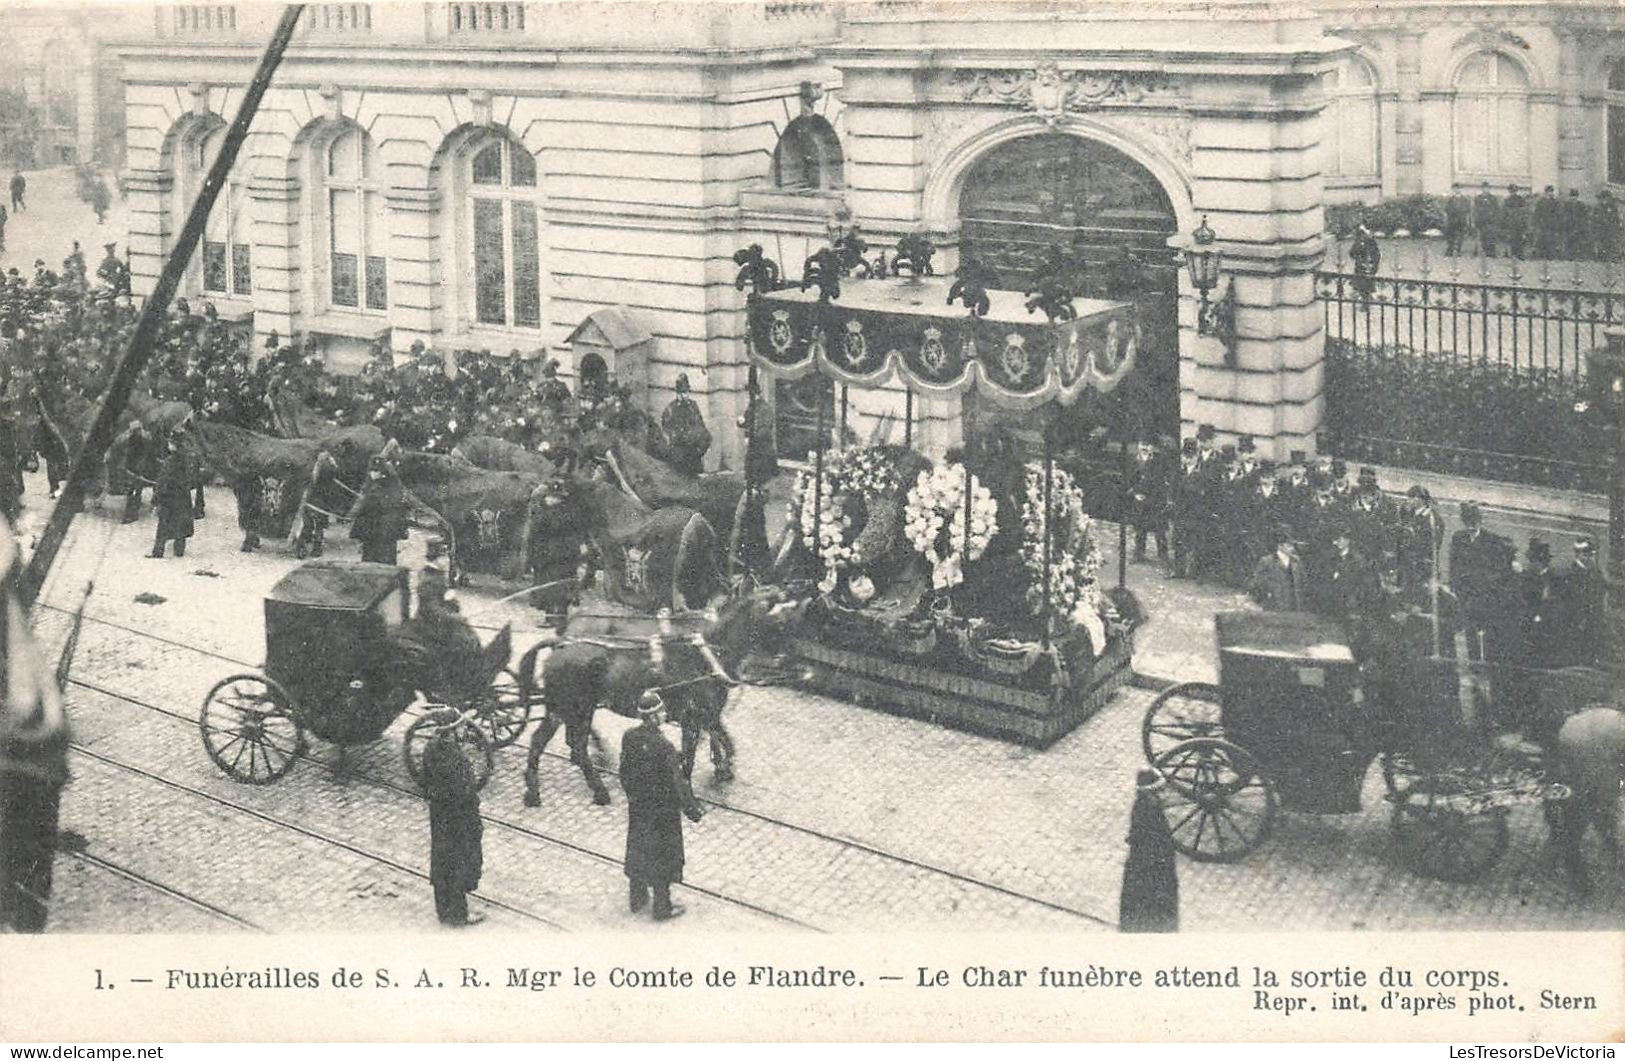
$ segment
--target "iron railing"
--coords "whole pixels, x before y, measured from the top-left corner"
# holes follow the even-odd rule
[[[1589,381],[1589,364],[1606,346],[1606,331],[1625,322],[1625,291],[1545,283],[1498,282],[1370,275],[1336,270],[1317,274],[1317,290],[1324,312],[1326,432],[1333,453],[1345,459],[1571,489],[1599,491],[1605,488],[1611,450],[1611,424]]]

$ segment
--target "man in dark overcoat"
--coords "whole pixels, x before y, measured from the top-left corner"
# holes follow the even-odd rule
[[[1196,574],[1195,558],[1200,525],[1202,500],[1199,477],[1201,466],[1198,443],[1194,438],[1185,438],[1181,445],[1180,463],[1173,469],[1171,522],[1172,528],[1172,578],[1192,578]]]
[[[1461,254],[1462,243],[1470,224],[1471,202],[1461,191],[1457,190],[1447,200],[1445,206],[1445,223],[1446,253],[1449,257]]]
[[[1547,260],[1559,257],[1563,225],[1563,207],[1552,185],[1547,185],[1542,194],[1532,205],[1535,258]]]
[[[432,738],[424,752],[423,773],[430,818],[430,877],[434,891],[437,916],[442,923],[454,927],[477,924],[484,919],[482,914],[468,912],[467,894],[478,888],[483,869],[483,835],[479,791],[473,768],[455,740],[453,727],[444,727]]]
[[[1462,625],[1467,641],[1468,658],[1475,661],[1491,659],[1501,650],[1495,643],[1499,631],[1505,626],[1506,588],[1511,579],[1514,550],[1509,541],[1482,528],[1482,516],[1478,504],[1469,501],[1460,506],[1463,528],[1451,536],[1448,582],[1459,604]]]
[[[1156,542],[1159,561],[1168,562],[1168,541],[1166,529],[1168,508],[1171,502],[1172,478],[1166,455],[1155,449],[1151,443],[1142,441],[1138,446],[1127,473],[1129,500],[1129,521],[1134,528],[1135,562],[1145,562],[1147,535],[1151,535]]]
[[[1524,256],[1525,245],[1528,234],[1530,216],[1529,203],[1522,195],[1518,185],[1509,186],[1508,196],[1503,205],[1503,227],[1508,246],[1508,253],[1510,257],[1521,260]]]
[[[1247,588],[1253,599],[1268,611],[1302,611],[1307,603],[1302,567],[1293,547],[1290,528],[1280,527],[1273,534],[1275,550],[1258,561]]]
[[[1565,254],[1570,261],[1581,261],[1590,258],[1593,238],[1589,205],[1580,198],[1578,189],[1571,189],[1569,195],[1563,202]]]
[[[1501,668],[1495,701],[1497,720],[1506,729],[1523,730],[1533,719],[1538,697],[1537,671],[1558,666],[1559,611],[1560,607],[1558,584],[1551,567],[1552,553],[1549,543],[1538,537],[1532,537],[1526,550],[1524,570],[1517,572],[1512,585],[1514,589],[1515,625],[1511,631],[1510,666]]]
[[[1594,667],[1601,661],[1605,646],[1606,603],[1613,585],[1597,564],[1595,540],[1588,535],[1575,540],[1573,563],[1558,576],[1558,629],[1554,638],[1565,653],[1560,664]]]
[[[698,823],[704,814],[681,770],[679,753],[659,730],[664,717],[664,704],[659,694],[651,689],[643,694],[638,707],[640,725],[626,733],[621,746],[620,781],[627,798],[628,826],[625,855],[625,872],[629,880],[629,907],[635,914],[648,904],[653,891],[653,918],[661,922],[680,916],[684,909],[671,901],[671,885],[682,880],[684,853],[681,814]]]
[[[135,419],[121,434],[113,445],[122,457],[122,481],[118,484],[127,497],[122,522],[127,524],[135,522],[139,515],[142,493],[153,478],[160,459],[161,442],[150,434],[141,420]]]
[[[350,537],[362,543],[361,560],[394,565],[397,561],[399,541],[407,538],[409,505],[394,465],[386,457],[378,456],[371,459],[368,479],[350,512],[352,523]]]
[[[187,541],[194,531],[193,516],[192,483],[194,472],[193,463],[184,447],[177,438],[164,459],[158,474],[154,491],[154,504],[157,514],[157,526],[151,558],[164,558],[167,543],[174,541],[174,557],[184,557]]]
[[[245,533],[240,551],[251,552],[257,550],[260,544],[260,530],[265,518],[262,484],[259,476],[244,472],[233,479],[232,486],[237,505],[239,528]]]
[[[1125,860],[1119,907],[1119,932],[1173,932],[1179,929],[1179,894],[1176,851],[1161,797],[1166,782],[1153,770],[1143,770],[1138,773],[1136,796],[1131,812],[1127,856]]]
[[[1598,260],[1606,262],[1618,261],[1620,255],[1621,219],[1618,205],[1608,188],[1598,190],[1596,203],[1593,208],[1593,256]]]
[[[1481,254],[1485,257],[1493,257],[1496,244],[1499,238],[1501,215],[1500,202],[1490,189],[1489,183],[1485,180],[1473,202],[1473,223],[1479,238]]]

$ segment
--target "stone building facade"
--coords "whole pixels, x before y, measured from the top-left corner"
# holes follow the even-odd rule
[[[18,92],[39,115],[42,135],[34,145],[32,163],[43,167],[97,160],[112,167],[123,164],[123,70],[111,41],[146,31],[152,25],[153,10],[133,5],[68,6],[62,3],[9,3],[0,14],[0,47],[7,60],[0,68],[0,89]],[[0,155],[9,163],[18,159],[8,143],[0,143]],[[11,131],[0,129],[0,140],[10,139]]]
[[[1257,0],[1223,3],[934,5],[910,2],[615,5],[497,2],[313,3],[262,109],[185,286],[267,333],[318,335],[335,367],[355,364],[374,343],[544,353],[574,371],[568,339],[594,311],[617,306],[628,329],[651,337],[640,359],[657,409],[686,372],[713,425],[731,425],[746,401],[745,297],[734,288],[734,250],[758,242],[792,278],[835,226],[858,226],[877,252],[920,230],[937,243],[939,273],[971,254],[1019,287],[1047,247],[1059,245],[1101,277],[1122,257],[1138,271],[1147,403],[1168,435],[1212,423],[1226,436],[1253,435],[1267,454],[1312,449],[1322,414],[1322,320],[1312,276],[1324,253],[1323,199],[1428,184],[1437,166],[1410,128],[1442,105],[1422,79],[1400,80],[1409,48],[1448,48],[1456,77],[1479,56],[1501,77],[1502,31],[1559,52],[1557,35],[1515,21],[1547,6],[1582,20],[1611,20],[1612,6],[1407,3],[1471,38],[1446,45],[1370,25],[1352,2],[1322,18],[1323,8]],[[132,268],[138,292],[150,290],[279,10],[274,6],[216,3],[158,7],[153,32],[124,42]],[[1198,334],[1198,297],[1170,247],[1207,217],[1225,255],[1222,294],[1234,292],[1235,343]],[[1359,63],[1371,67],[1373,176],[1363,185],[1322,176],[1329,105],[1343,130],[1363,104],[1346,90]],[[1564,71],[1532,81],[1528,109],[1597,123],[1583,81],[1602,69],[1608,35],[1591,31]],[[944,400],[915,403],[916,439],[937,450],[960,440],[966,409]],[[898,413],[900,393],[850,393],[858,434]],[[831,396],[778,387],[780,429]],[[1606,152],[1585,125],[1568,152],[1596,180]],[[710,459],[737,466],[741,440],[723,429]],[[1340,160],[1360,158],[1358,140],[1337,148]]]

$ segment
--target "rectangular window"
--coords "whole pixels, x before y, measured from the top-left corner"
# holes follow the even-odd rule
[[[358,307],[360,236],[361,221],[356,192],[348,189],[335,189],[330,192],[331,301],[335,306]]]
[[[475,199],[473,224],[476,318],[479,323],[506,325],[506,270],[504,258],[503,205],[501,201]]]
[[[383,310],[388,308],[387,283],[387,267],[386,258],[370,255],[365,258],[365,297],[366,309]]]
[[[232,278],[233,292],[239,295],[252,294],[251,248],[248,244],[232,243],[231,248]]]
[[[226,265],[226,243],[205,239],[203,250],[203,288],[207,291],[225,293],[227,280]]]
[[[1608,136],[1607,146],[1608,170],[1608,179],[1610,183],[1625,183],[1625,106],[1609,106],[1607,110]]]
[[[518,326],[540,327],[538,226],[536,210],[533,204],[516,202],[512,206],[513,227],[512,254],[514,277],[514,324]]]
[[[353,308],[358,305],[357,294],[358,285],[357,266],[357,257],[352,254],[333,252],[331,262],[331,300],[333,305]]]

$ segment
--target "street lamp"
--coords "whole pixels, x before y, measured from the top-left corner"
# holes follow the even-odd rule
[[[1226,364],[1234,367],[1236,360],[1234,319],[1235,315],[1235,295],[1233,282],[1227,285],[1225,293],[1216,300],[1210,301],[1209,294],[1219,285],[1223,253],[1216,245],[1216,234],[1209,225],[1207,216],[1203,215],[1202,223],[1192,235],[1184,253],[1192,284],[1200,294],[1198,314],[1198,335],[1218,337],[1224,347]]]

